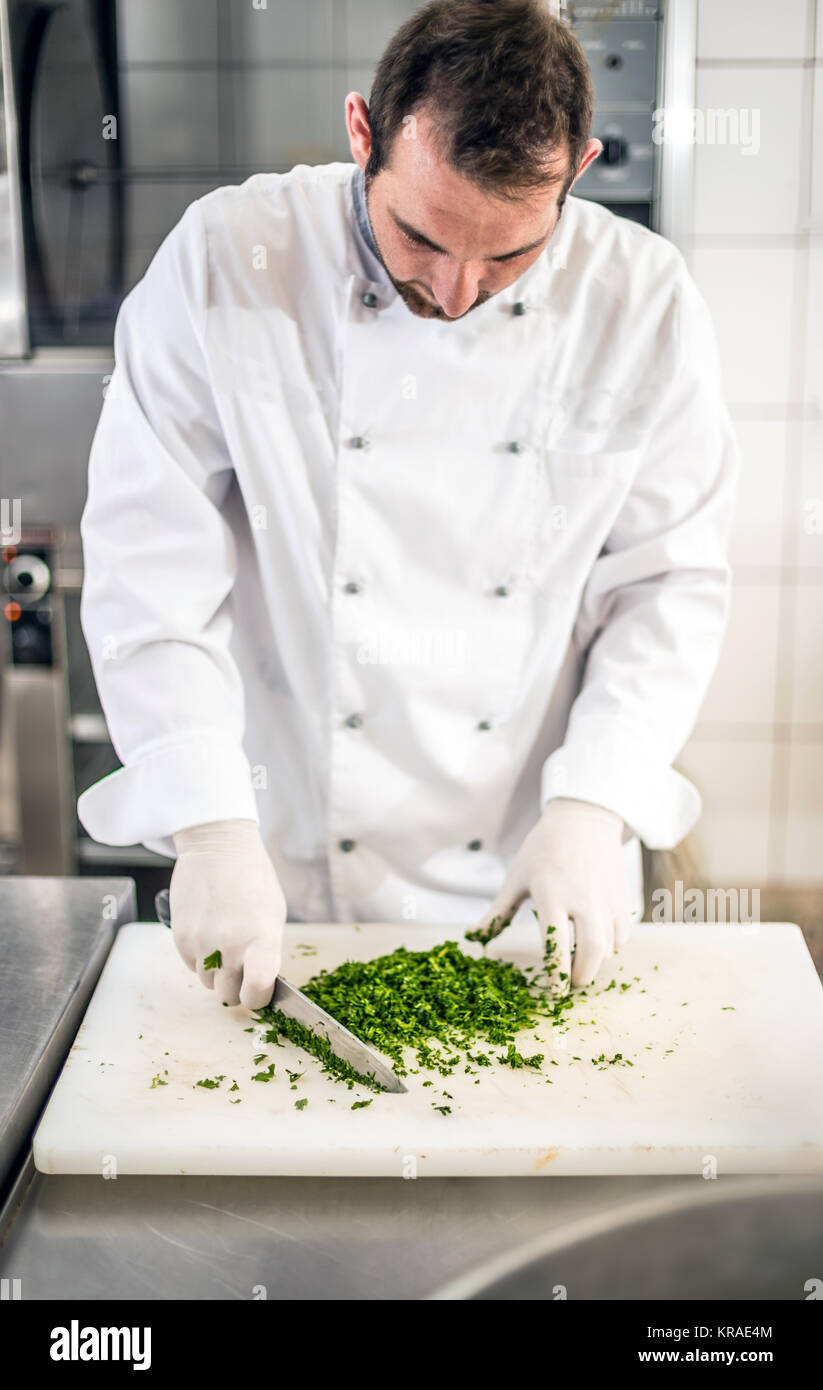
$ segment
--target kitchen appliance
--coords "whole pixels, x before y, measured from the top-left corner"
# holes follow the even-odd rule
[[[613,4],[570,4],[573,26],[587,55],[595,87],[596,109],[593,133],[601,142],[604,150],[575,185],[574,194],[598,201],[615,212],[650,227],[657,224],[659,147],[654,144],[654,111],[658,105],[662,40],[662,5],[658,3],[625,3]]]
[[[51,528],[21,528],[16,543],[7,543],[0,551],[0,585],[4,597],[0,627],[0,708],[3,714],[0,756],[8,783],[12,823],[4,827],[6,841],[20,845],[18,869],[25,874],[71,873],[74,861],[74,795],[70,748],[66,735],[69,717],[64,597],[55,583],[57,539]]]

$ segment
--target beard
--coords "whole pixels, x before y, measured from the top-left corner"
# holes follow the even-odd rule
[[[481,291],[475,300],[464,313],[455,317],[445,313],[436,302],[424,297],[419,288],[421,281],[398,281],[391,273],[381,255],[381,260],[393,284],[406,305],[417,316],[451,322],[455,322],[492,297],[489,291]]]

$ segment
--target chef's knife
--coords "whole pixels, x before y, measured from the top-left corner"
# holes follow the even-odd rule
[[[407,1091],[406,1087],[380,1055],[353,1034],[283,977],[279,975],[269,1005],[318,1034],[326,1038],[334,1054],[349,1063],[360,1073],[366,1075],[372,1074],[376,1082],[388,1091],[398,1093]],[[169,890],[162,890],[155,896],[155,907],[159,921],[170,927]]]

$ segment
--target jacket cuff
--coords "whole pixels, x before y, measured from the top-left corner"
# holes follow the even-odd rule
[[[219,734],[205,734],[153,746],[131,764],[105,777],[80,795],[77,808],[80,821],[94,840],[114,846],[140,843],[160,854],[175,857],[172,834],[187,827],[220,820],[241,819],[259,821],[249,762],[236,742]]]
[[[656,749],[650,735],[618,721],[589,719],[578,723],[563,745],[546,759],[541,776],[541,812],[552,798],[563,797],[588,801],[620,814],[627,826],[651,849],[670,849],[679,843],[698,821],[702,808],[701,798],[696,788],[683,775],[672,768],[665,754]]]

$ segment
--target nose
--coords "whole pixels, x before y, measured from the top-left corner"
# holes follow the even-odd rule
[[[478,296],[480,271],[477,264],[465,263],[461,265],[444,266],[432,282],[432,289],[442,310],[450,317],[455,318],[467,312]]]

